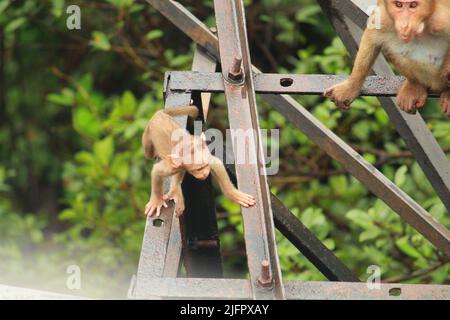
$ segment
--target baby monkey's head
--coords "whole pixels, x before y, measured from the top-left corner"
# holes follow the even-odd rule
[[[207,145],[205,136],[203,133],[199,136],[188,136],[188,140],[186,135],[180,143],[178,143],[175,147],[169,157],[170,162],[173,168],[177,169],[182,168],[197,179],[204,180],[210,175],[210,168],[209,163],[211,154]]]

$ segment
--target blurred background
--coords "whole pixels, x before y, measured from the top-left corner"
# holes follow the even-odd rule
[[[167,70],[190,70],[194,47],[190,40],[144,1],[132,0],[78,1],[50,0],[0,0],[0,283],[93,297],[125,298],[132,274],[136,273],[145,222],[143,210],[150,193],[150,174],[152,162],[145,161],[141,148],[140,137],[149,117],[163,106],[163,77]],[[280,130],[280,173],[270,178],[271,189],[362,281],[368,278],[367,267],[378,264],[384,282],[425,283],[450,283],[450,270],[434,247],[318,148],[284,118],[263,102],[259,101],[261,127]],[[248,30],[253,63],[265,72],[349,74],[351,64],[348,54],[314,0],[250,0],[246,2]],[[360,98],[348,114],[337,110],[332,103],[320,97],[305,96],[296,98],[322,122],[352,146],[442,223],[450,228],[450,217],[376,99]],[[217,192],[218,214],[226,277],[246,277],[246,262],[239,208]],[[286,279],[323,280],[323,276],[285,239],[277,234],[282,273]],[[450,121],[444,118],[436,101],[431,99],[422,115],[444,150],[450,156]],[[224,130],[228,127],[224,95],[214,95],[207,126]],[[213,0],[198,1],[180,1],[210,27],[214,27]],[[81,267],[81,290],[73,292],[66,288],[67,268],[70,264]],[[81,8],[81,30],[68,30],[66,7],[74,3]]]

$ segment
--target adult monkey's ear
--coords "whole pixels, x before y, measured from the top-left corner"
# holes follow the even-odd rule
[[[173,169],[179,169],[182,165],[182,160],[178,155],[174,154],[170,154],[168,157],[169,164],[170,164]]]

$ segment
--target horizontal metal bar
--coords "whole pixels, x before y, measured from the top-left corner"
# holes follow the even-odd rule
[[[450,286],[440,285],[394,284],[379,284],[379,288],[374,287],[370,289],[367,283],[337,282],[306,281],[283,281],[287,299],[295,300],[299,299],[304,300],[450,300]],[[165,298],[190,299],[252,299],[252,291],[250,281],[242,279],[213,279],[179,278],[167,278],[165,279],[153,279],[146,283],[140,290],[136,290],[130,298],[137,299],[151,299],[156,296]]]
[[[5,285],[0,285],[0,300],[87,300],[91,298],[69,295],[58,293],[38,290],[26,288],[9,286]]]
[[[326,89],[349,78],[345,75],[321,75],[313,74],[309,75],[293,74],[278,74],[261,73],[253,75],[256,93],[292,94],[305,95],[321,95]],[[221,73],[182,71],[171,71],[166,74],[171,79],[170,84],[170,90],[175,91],[195,91],[215,93],[225,92]],[[361,96],[379,96],[388,97],[395,96],[404,79],[403,77],[395,76],[390,77],[380,76],[370,76],[366,80],[362,89]],[[430,92],[430,96],[438,97],[438,95]]]

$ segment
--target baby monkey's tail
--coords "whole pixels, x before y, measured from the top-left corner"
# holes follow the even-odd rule
[[[176,107],[164,109],[164,113],[165,113],[173,117],[182,116],[188,116],[194,119],[198,117],[199,112],[197,107],[192,105],[190,106]]]

